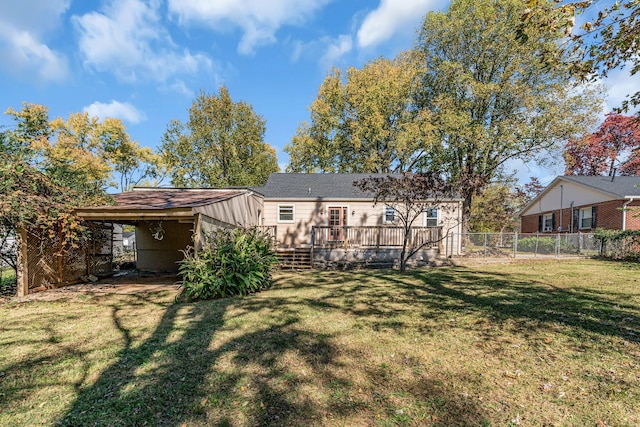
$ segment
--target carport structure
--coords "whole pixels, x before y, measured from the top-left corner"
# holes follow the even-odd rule
[[[76,215],[85,220],[92,235],[80,250],[68,251],[49,242],[36,241],[25,236],[21,269],[19,276],[18,293],[24,295],[37,290],[51,288],[77,281],[84,275],[92,274],[100,276],[110,274],[113,255],[113,224],[126,224],[135,226],[137,269],[150,272],[175,273],[178,269],[177,262],[184,258],[183,251],[190,246],[199,247],[205,235],[218,228],[228,228],[258,226],[262,214],[263,196],[248,189],[188,189],[166,188],[135,188],[134,190],[113,195],[113,205],[81,207],[75,210]]]

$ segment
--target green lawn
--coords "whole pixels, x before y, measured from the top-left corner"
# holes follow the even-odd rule
[[[630,426],[640,424],[640,265],[584,260],[420,269],[404,276],[392,271],[279,273],[274,288],[246,298],[193,303],[176,303],[172,293],[128,295],[82,296],[71,300],[0,304],[0,425],[22,426],[149,425],[187,426],[324,425],[353,426],[429,425],[510,426]]]
[[[10,296],[15,295],[16,289],[16,280],[15,271],[11,268],[0,268],[0,299],[4,296]]]

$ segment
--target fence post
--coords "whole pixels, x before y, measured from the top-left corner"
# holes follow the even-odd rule
[[[486,254],[487,248],[487,233],[484,233],[484,255],[485,259],[487,256],[487,252]]]
[[[559,257],[560,255],[561,236],[560,234],[559,234],[557,234],[556,237],[556,257]]]
[[[580,232],[578,232],[578,252],[581,253],[583,252],[583,240],[582,233]]]
[[[536,237],[534,253],[534,257],[538,257],[537,256],[538,245],[539,233],[536,233]]]
[[[513,243],[514,253],[513,257],[516,258],[517,254],[518,235],[518,234],[516,231],[514,234],[514,239]]]

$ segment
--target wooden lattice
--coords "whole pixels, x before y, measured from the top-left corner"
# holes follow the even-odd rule
[[[76,248],[63,244],[58,232],[36,228],[28,229],[23,236],[27,238],[24,254],[26,259],[21,260],[22,267],[26,272],[26,276],[28,293],[40,290],[52,288],[77,281],[83,276],[90,274],[99,276],[110,273],[112,267],[113,249],[112,240],[113,228],[111,224],[93,223],[89,225],[89,237],[80,239]]]

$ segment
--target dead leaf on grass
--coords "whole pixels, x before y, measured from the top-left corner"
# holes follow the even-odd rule
[[[508,376],[506,377],[516,379],[518,378],[522,375],[522,371],[519,369],[514,370],[516,371],[505,371],[505,376]]]

